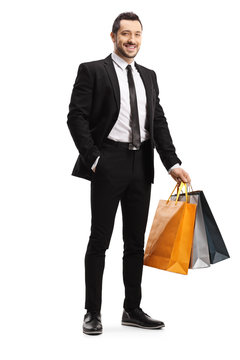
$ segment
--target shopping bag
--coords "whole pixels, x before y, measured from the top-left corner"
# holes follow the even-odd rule
[[[193,192],[188,192],[188,203],[192,203],[197,205],[195,221],[194,230],[192,250],[191,254],[191,258],[189,268],[194,269],[209,267],[210,266],[210,262],[209,249],[206,231],[202,209],[200,197],[200,193],[197,191]],[[179,201],[186,201],[186,197],[185,194],[180,194]],[[172,195],[170,199],[174,200],[176,199],[176,195]]]
[[[198,261],[198,256],[202,260],[206,262],[207,259],[203,257],[203,250],[201,255],[199,252],[200,246],[204,246],[204,252],[206,251],[205,244],[205,235],[207,239],[210,260],[210,264],[214,264],[229,258],[230,257],[227,249],[219,229],[205,196],[203,191],[193,191],[188,193],[188,200],[193,203],[198,197],[197,208],[196,223],[199,219],[197,218],[198,212],[198,207],[202,208],[201,209],[202,215],[202,219],[205,224],[197,224],[196,243],[195,242],[195,233],[194,231],[193,247],[191,259],[192,259],[191,265],[196,264],[195,267],[199,267],[200,261]],[[185,201],[185,197],[184,193],[179,195],[179,200]]]
[[[202,209],[205,225],[208,242],[210,257],[210,263],[213,264],[217,263],[230,257],[227,249],[219,229],[217,224],[212,213],[208,203],[204,195],[203,191],[200,191],[200,197]]]
[[[182,274],[188,274],[189,263],[190,259],[193,237],[194,226],[196,210],[196,204],[191,204],[186,201],[184,202],[178,200],[182,187],[185,186],[186,199],[187,197],[187,185],[182,182],[178,190],[176,201],[170,200],[171,196],[177,187],[177,184],[168,200],[160,200],[157,208],[148,239],[144,254],[144,265]]]

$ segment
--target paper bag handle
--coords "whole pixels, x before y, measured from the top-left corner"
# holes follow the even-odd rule
[[[170,199],[176,188],[178,188],[176,202],[175,200],[175,204],[177,203],[180,193],[184,185],[185,188],[186,202],[188,201],[188,195],[187,188],[187,184],[183,182],[182,181],[180,185],[177,183],[174,188],[172,192],[167,201],[167,204],[170,200]]]

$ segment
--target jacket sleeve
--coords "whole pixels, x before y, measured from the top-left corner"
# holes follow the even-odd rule
[[[168,125],[162,106],[160,105],[159,92],[156,75],[154,71],[152,71],[153,83],[154,87],[153,89],[155,100],[154,118],[153,123],[153,132],[154,140],[157,152],[158,152],[162,162],[166,169],[168,170],[177,163],[182,164],[181,160],[177,156],[170,133]]]
[[[92,165],[96,159],[100,154],[98,147],[94,143],[91,133],[90,122],[89,120],[91,112],[92,104],[93,91],[94,81],[94,76],[90,72],[86,64],[82,63],[79,67],[76,79],[73,88],[69,108],[69,112],[67,118],[67,124],[75,144],[86,166],[90,169]]]

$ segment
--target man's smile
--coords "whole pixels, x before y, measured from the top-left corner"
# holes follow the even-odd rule
[[[134,50],[138,47],[136,45],[128,44],[124,44],[125,48],[126,46],[128,50]]]

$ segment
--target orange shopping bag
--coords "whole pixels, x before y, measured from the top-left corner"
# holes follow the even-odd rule
[[[145,265],[173,272],[184,274],[186,275],[188,271],[191,253],[193,238],[196,209],[196,204],[192,204],[188,203],[187,190],[187,184],[181,183],[178,189],[176,201],[171,201],[170,199],[177,186],[177,184],[174,189],[168,200],[160,200],[157,208],[147,243],[144,256],[144,265]],[[186,202],[178,201],[179,196],[183,186],[185,186],[186,198]]]

